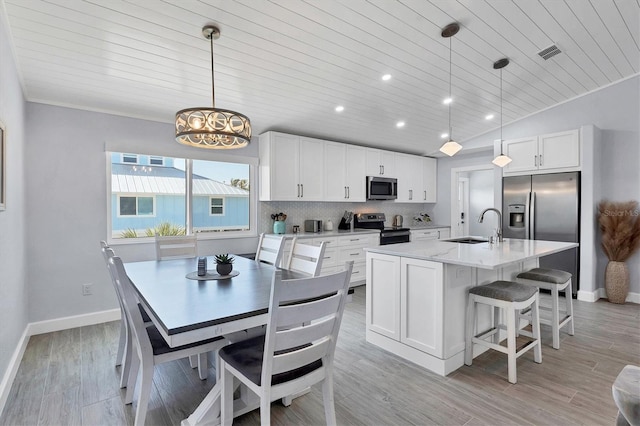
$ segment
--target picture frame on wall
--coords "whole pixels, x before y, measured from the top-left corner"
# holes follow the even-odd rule
[[[4,211],[6,208],[6,128],[3,122],[0,120],[0,211]]]

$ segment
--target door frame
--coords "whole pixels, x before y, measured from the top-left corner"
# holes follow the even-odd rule
[[[462,172],[466,172],[488,170],[495,172],[495,167],[491,164],[483,164],[479,165],[451,168],[450,208],[451,237],[457,237],[460,235],[452,235],[457,233],[457,222],[459,217],[458,206],[458,198],[457,200],[459,174]],[[494,175],[494,201],[495,203],[496,185],[496,180]],[[501,188],[499,188],[500,192],[501,194]]]

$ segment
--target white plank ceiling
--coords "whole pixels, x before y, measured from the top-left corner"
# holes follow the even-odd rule
[[[214,43],[216,107],[238,111],[250,117],[255,136],[269,129],[420,154],[434,153],[443,142],[440,135],[448,130],[448,108],[441,102],[449,93],[449,40],[440,37],[441,28],[457,20],[462,28],[452,40],[452,123],[454,140],[463,141],[500,126],[500,73],[491,66],[498,59],[508,57],[512,63],[503,70],[503,120],[504,124],[638,73],[640,68],[640,0],[219,0],[0,0],[10,35],[27,100],[172,123],[177,109],[211,105],[210,43],[201,36],[201,27],[212,22],[220,27],[222,36]],[[562,52],[546,61],[536,53],[554,43]],[[392,74],[392,79],[382,82],[381,75]],[[343,113],[334,112],[337,105],[345,106]],[[400,120],[407,124],[400,129],[395,126]]]

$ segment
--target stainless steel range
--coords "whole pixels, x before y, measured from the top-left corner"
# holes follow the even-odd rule
[[[361,213],[354,215],[354,228],[367,229],[380,229],[380,245],[384,245],[391,244],[409,242],[410,240],[410,231],[408,228],[398,227],[385,227],[384,223],[386,219],[384,213]]]

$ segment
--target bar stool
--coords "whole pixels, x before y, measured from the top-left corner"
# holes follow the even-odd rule
[[[539,310],[539,291],[536,287],[509,281],[495,281],[488,284],[474,287],[469,290],[467,309],[465,337],[465,364],[471,367],[473,356],[473,343],[477,344],[508,354],[508,381],[515,384],[517,381],[516,368],[516,359],[529,349],[534,348],[534,359],[537,364],[542,362],[540,339]],[[476,314],[478,302],[487,305],[494,307],[494,322],[493,327],[474,336],[477,321]],[[532,332],[517,329],[520,322],[515,320],[517,312],[527,308],[531,308],[532,326]],[[516,347],[516,337],[518,333],[534,339],[519,350]],[[499,346],[499,330],[507,328],[507,347]],[[506,314],[506,327],[499,323],[500,309],[504,309]],[[493,342],[485,341],[489,337],[493,337]]]
[[[569,324],[568,335],[574,335],[574,320],[571,289],[572,275],[564,271],[552,269],[538,268],[518,274],[516,281],[520,283],[531,285],[551,291],[552,305],[552,319],[540,318],[540,324],[551,325],[553,337],[553,349],[559,349],[560,341],[560,329]],[[565,298],[565,311],[562,319],[560,319],[559,300],[559,292],[564,290]],[[550,310],[547,308],[541,307],[540,310]]]

